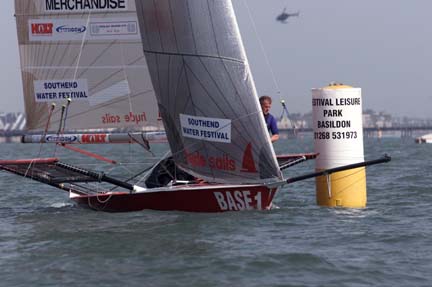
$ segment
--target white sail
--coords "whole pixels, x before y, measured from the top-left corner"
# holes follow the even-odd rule
[[[51,117],[51,131],[56,131],[61,121],[61,106],[66,104],[69,97],[71,102],[65,113],[67,130],[111,129],[144,130],[157,130],[162,128],[152,85],[142,47],[134,0],[85,1],[33,0],[15,0],[15,7],[27,122],[28,130],[44,130],[48,120],[51,103],[58,104]]]
[[[188,172],[212,182],[246,183],[251,182],[270,182],[280,179],[280,173],[261,111],[257,95],[240,36],[231,1],[227,0],[137,0],[137,11],[145,54],[169,142],[174,159],[179,166]]]

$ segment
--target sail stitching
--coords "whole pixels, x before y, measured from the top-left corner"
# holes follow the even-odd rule
[[[59,45],[59,41],[57,41],[55,45],[54,53],[51,57],[51,63],[48,65],[50,66],[52,65],[56,58],[57,53]],[[51,71],[47,71],[48,77],[46,78],[50,78],[55,79],[55,75],[57,74],[57,71],[55,71],[53,77],[49,77],[50,74],[48,73]],[[51,49],[52,43],[50,43],[49,46],[49,52]],[[59,13],[55,15],[58,17],[60,17],[61,14]],[[47,56],[50,54],[48,51]],[[68,44],[69,47],[70,43],[70,41]],[[41,62],[44,63],[45,63],[45,61]],[[41,14],[40,16],[42,16]]]
[[[190,32],[191,32],[193,47],[194,45],[195,54],[198,54],[198,51],[196,41],[195,34],[194,32],[192,20],[190,7],[189,5],[189,1],[185,1],[187,7],[186,7],[188,15],[188,22],[190,26]]]
[[[91,10],[90,10],[87,17],[86,28],[83,34],[83,35],[80,47],[78,58],[76,64],[76,69],[73,78],[75,80],[77,76],[79,65],[82,54],[83,48],[85,44],[86,40],[85,41],[87,33],[90,21],[91,14]]]
[[[144,11],[144,4],[140,2],[137,2],[137,8],[136,6],[137,12],[138,15],[138,9],[140,6],[141,10],[140,12],[142,16],[143,15],[145,14]],[[145,24],[145,19],[142,20],[142,25],[140,25],[140,28],[145,30],[145,33],[143,34],[147,35],[148,33],[149,32],[145,29],[147,28]],[[148,37],[144,37],[140,36],[142,43],[144,39],[147,40],[147,46],[150,47],[150,44],[147,38]],[[145,46],[143,42],[143,48]]]
[[[235,85],[230,73],[227,68],[225,61],[221,61],[221,63],[225,70],[228,77],[229,78],[233,88],[236,92],[237,96],[240,93]],[[207,3],[209,14],[210,22],[212,26],[212,29],[215,40],[216,38],[216,31],[215,29],[213,16],[211,12],[209,1],[207,1]],[[215,41],[216,48],[218,52],[220,55],[219,48],[217,41]],[[241,126],[242,124],[243,130],[247,130],[244,125],[244,121],[240,121]],[[243,66],[247,69],[247,61],[243,61],[245,62],[242,62]],[[247,109],[244,104],[243,102],[242,104],[243,107],[246,111]],[[245,139],[242,133],[238,131],[239,134]],[[258,148],[254,144],[253,149],[254,149]],[[247,77],[249,77],[249,73],[247,73]],[[207,71],[207,68],[204,64],[204,66]],[[240,100],[241,102],[241,96],[240,98],[239,96]],[[215,85],[217,85],[216,82]],[[261,146],[263,145],[262,143]]]
[[[271,155],[273,152],[269,153],[261,153],[262,156],[263,154],[266,158],[266,163],[267,161],[269,163],[273,161],[275,165],[276,163],[274,159],[274,155],[273,158]],[[266,138],[267,140],[266,135],[261,136],[263,137],[258,137],[258,140],[261,141],[260,147],[268,145],[265,145]],[[247,81],[251,75],[249,65],[246,58],[245,65],[245,66],[248,72],[246,75],[247,75],[248,79],[244,80]],[[257,149],[259,147],[255,146],[254,145],[253,149]],[[275,78],[273,77],[275,82],[277,87],[277,84]],[[241,47],[242,51],[244,49],[242,45]],[[226,70],[226,66],[224,62],[224,66]],[[273,71],[271,70],[273,76]],[[252,81],[252,79],[249,80]],[[253,83],[250,84],[253,85]],[[233,84],[234,86],[234,81]],[[261,122],[263,122],[262,120]],[[259,109],[260,111],[260,108]]]
[[[66,66],[57,66],[52,65],[48,66],[28,66],[23,69],[26,70],[35,70],[39,69],[52,70],[56,70],[63,69],[61,70],[75,69],[74,67]],[[90,69],[119,69],[123,67],[118,65],[114,66],[104,66],[100,65],[98,66],[80,66],[81,68]],[[146,65],[130,65],[126,66],[130,69],[130,68],[135,69],[140,69],[145,68],[148,66]],[[137,60],[143,59],[145,57],[139,57]]]
[[[65,59],[66,55],[66,54],[70,54],[71,41],[68,41],[67,46],[67,48],[65,48],[60,58],[58,59],[60,63],[63,60],[61,59]],[[67,71],[63,71],[62,79],[63,78],[64,78]],[[61,72],[60,71],[56,71],[54,75],[55,76],[57,76],[57,72]],[[73,67],[70,63],[69,67],[70,67],[74,68]],[[75,61],[74,58],[73,60]]]
[[[110,74],[108,75],[103,79],[102,79],[89,90],[91,91],[96,90],[98,87],[118,74],[122,72],[122,69],[117,69],[119,70],[114,71]],[[135,60],[130,63],[135,63],[144,58],[142,57],[140,57]]]
[[[228,118],[224,111],[217,102],[218,101],[215,101],[208,90],[205,86],[200,80],[198,76],[192,70],[190,66],[186,64],[187,67],[190,73],[194,76],[195,80],[199,83],[201,87],[207,95],[209,99],[211,99],[214,104],[218,109],[218,111],[226,117]],[[216,83],[210,72],[207,70],[205,65],[201,62],[208,75],[213,82],[220,94],[223,95],[223,93],[222,91]],[[236,133],[241,134],[238,129]],[[231,107],[228,102],[227,104],[226,102],[227,106]],[[239,146],[238,147],[241,151],[241,147]],[[203,114],[203,112],[200,113]]]
[[[50,67],[54,66],[54,63],[57,57],[56,58],[57,54],[58,50],[59,52],[59,42],[57,42],[55,46],[54,53],[51,58],[51,60],[48,66]],[[50,79],[51,78],[55,79],[55,76],[57,72],[57,70],[54,70],[54,72],[50,74],[49,72],[51,71],[48,71],[48,75],[50,75]],[[49,70],[48,68],[47,70]]]
[[[95,64],[107,51],[117,43],[117,40],[115,40],[111,42],[110,43],[106,48],[102,50],[99,54],[87,67],[91,67],[95,65]],[[89,70],[89,68],[85,68],[87,69],[82,70],[79,76],[81,77],[84,74]],[[81,55],[81,52],[80,53]]]
[[[208,0],[207,1],[207,5],[209,13],[209,18],[211,25],[213,34],[213,38],[216,39],[216,31],[215,29],[213,15],[212,16],[210,5]],[[225,63],[221,58],[221,64],[224,68],[227,76],[231,82],[232,86],[236,92],[236,96],[237,95],[239,94],[233,82],[231,75],[228,71],[225,65]],[[202,61],[200,58],[202,64],[204,68],[207,72],[217,88],[222,95],[223,95],[222,90],[217,84],[215,80],[211,75],[210,72],[206,66]],[[220,51],[218,43],[215,40],[215,44],[217,52],[220,56]],[[238,134],[246,141],[247,141],[243,134],[236,128]],[[242,122],[239,123],[243,126],[243,130],[247,130]],[[227,103],[228,106],[232,108],[230,104],[231,103]],[[246,63],[243,61],[240,62],[244,65]],[[244,105],[242,106],[247,110]]]
[[[43,53],[42,56],[42,63],[46,63],[49,55],[52,48],[52,44],[50,43],[49,42],[48,47],[45,48]],[[49,73],[49,71],[44,71],[42,70],[43,79],[47,78]]]
[[[182,58],[183,62],[183,67],[185,67],[184,71],[185,71],[184,75],[185,74],[189,97],[188,96],[189,100],[190,101],[194,111],[194,115],[198,115],[197,114],[196,110],[199,109],[194,103],[193,98],[191,93],[190,82],[186,67],[189,71],[196,80],[196,77],[187,64],[187,63],[184,58]],[[199,150],[203,150],[206,154],[206,158],[208,158],[208,152],[206,148],[206,144],[211,145],[211,144],[204,141],[200,141],[193,144],[194,146],[196,145],[200,145],[201,147],[196,149]],[[210,168],[211,173],[213,174],[212,177],[215,178],[213,171],[214,170]],[[187,147],[183,147],[183,152],[186,148]],[[199,113],[203,114],[202,112]],[[207,91],[206,92],[208,95]]]
[[[171,2],[172,1],[168,1],[169,7],[170,16],[172,31],[173,29],[174,42],[176,46],[176,51],[179,52],[178,42],[176,33],[175,26],[173,20],[173,14]]]
[[[173,32],[174,41],[177,53],[178,51],[179,53],[179,48],[176,31],[173,19],[173,14],[171,1],[168,1],[170,17],[169,17],[171,24],[171,28]],[[181,65],[181,71],[179,74],[178,80],[177,81],[177,85],[175,85],[176,89],[173,94],[177,94],[177,90],[183,71],[185,72],[184,65],[184,59],[182,56],[182,61],[183,65]],[[170,54],[169,58],[168,69],[168,88],[169,90],[170,89],[171,71],[171,63],[172,58]],[[168,94],[169,93],[171,92],[168,90]],[[175,99],[177,98],[176,96]],[[184,101],[187,102],[189,101]]]
[[[168,55],[172,55],[184,57],[192,57],[209,58],[220,59],[245,64],[245,62],[241,60],[235,58],[217,55],[201,54],[195,53],[197,54],[191,53],[187,53],[181,52],[183,53],[177,52],[172,52],[160,51],[144,49],[144,53],[157,54]]]
[[[171,64],[171,56],[174,55],[181,56],[180,53],[158,52],[152,51],[145,48],[143,53],[154,54],[154,58],[156,62],[156,66],[158,70],[156,74],[157,76],[158,84],[160,93],[162,93],[161,85],[160,80],[160,75],[161,69],[157,63],[159,62],[158,54],[168,55],[168,66],[167,70],[168,74],[168,79],[170,78]],[[169,5],[171,23],[173,31],[173,35],[175,39],[175,44],[178,51],[178,42],[176,36],[174,23],[173,22],[171,1],[168,1]],[[185,72],[184,65],[185,60],[182,56],[182,62],[183,64],[181,68],[177,82],[179,85],[184,71]],[[158,30],[158,34],[162,50],[164,50],[162,44],[162,38],[160,30],[159,23],[157,16],[156,17],[156,22]],[[188,89],[190,92],[190,86],[189,86],[187,74],[185,73],[186,80]],[[154,10],[155,9],[156,3],[153,1]],[[170,85],[168,85],[168,93],[170,93],[169,89]],[[189,100],[186,102],[192,101],[192,100],[189,96]],[[170,101],[169,96],[166,100]],[[173,92],[176,93],[177,90]],[[168,106],[170,106],[168,101]],[[174,104],[174,109],[176,106]],[[193,101],[192,104],[194,107]],[[144,22],[144,26],[146,26],[145,24]],[[183,151],[179,151],[179,153],[181,152]],[[170,119],[165,119],[168,120]]]
[[[187,10],[188,16],[188,22],[190,27],[190,31],[192,36],[192,42],[194,47],[195,53],[195,55],[198,55],[198,51],[197,46],[194,30],[193,22],[192,20],[190,7],[188,1],[186,1]],[[189,93],[189,97],[194,111],[194,115],[197,115],[196,111],[198,108],[194,103],[192,95],[192,91],[190,85],[189,77],[188,76],[187,69],[185,69],[185,74],[187,81],[187,85]],[[207,159],[209,156],[207,148],[206,150],[206,145],[211,145],[209,146],[215,147],[212,144],[204,141],[200,141],[202,142],[199,142],[201,146],[202,147],[197,150],[204,150]],[[182,56],[183,64],[189,71],[195,79],[197,79],[192,70],[187,63],[186,59],[185,61],[185,56]],[[213,178],[215,178],[214,171],[211,167],[210,169],[209,169],[211,173]],[[209,96],[208,92],[206,91],[207,95]],[[202,111],[201,114],[203,114]]]

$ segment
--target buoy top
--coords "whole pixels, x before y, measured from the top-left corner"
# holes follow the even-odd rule
[[[327,86],[322,89],[339,89],[354,88],[351,86],[340,83],[334,82],[332,82]]]

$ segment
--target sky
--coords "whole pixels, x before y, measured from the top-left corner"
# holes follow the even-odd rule
[[[432,93],[429,88],[432,83],[432,1],[428,0],[274,0],[232,0],[251,69],[259,95],[270,95],[274,99],[272,113],[279,116],[282,111],[280,100],[285,100],[290,113],[306,113],[311,111],[311,89],[323,87],[333,81],[362,88],[363,110],[370,109],[400,117],[432,118]],[[3,7],[0,11],[0,24],[3,31],[0,54],[0,112],[17,112],[24,111],[20,69],[13,0],[2,0]],[[300,11],[299,17],[290,17],[285,25],[275,20],[285,7],[289,13]]]

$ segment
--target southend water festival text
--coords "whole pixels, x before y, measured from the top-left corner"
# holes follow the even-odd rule
[[[349,98],[316,98],[312,99],[312,105],[315,107],[324,107],[318,117],[315,128],[314,137],[316,139],[322,140],[337,139],[337,140],[344,139],[356,139],[358,136],[356,129],[348,112],[348,107],[361,106],[361,101],[360,97],[353,97]]]
[[[185,137],[197,139],[214,142],[231,143],[231,119],[223,119],[202,117],[194,116],[190,115],[180,114],[180,120],[182,133],[183,137]]]
[[[75,79],[77,80],[69,79],[62,80],[40,80],[34,81],[34,85],[35,99],[36,102],[48,102],[63,101],[69,98],[73,100],[88,100],[88,88],[86,79]]]

